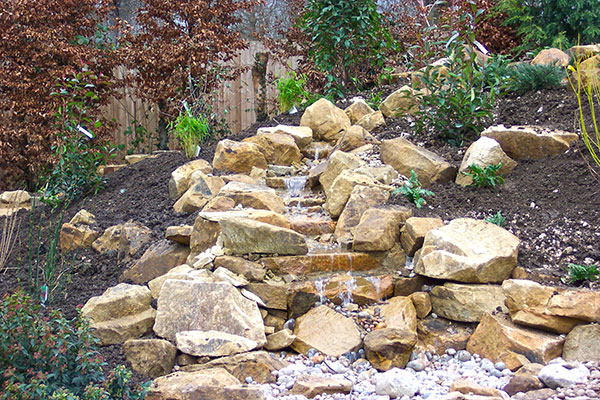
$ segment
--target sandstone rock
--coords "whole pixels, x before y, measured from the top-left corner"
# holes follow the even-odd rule
[[[190,252],[189,247],[174,243],[164,240],[162,240],[149,247],[138,261],[130,268],[124,271],[121,276],[121,280],[128,280],[138,284],[142,284],[167,273],[171,269],[177,266],[185,263]]]
[[[547,386],[553,389],[560,387],[568,387],[577,384],[584,384],[588,382],[590,371],[583,365],[572,366],[562,362],[554,362],[543,367],[538,374],[538,378]]]
[[[312,142],[302,150],[304,157],[311,159],[315,163],[319,161],[319,160],[323,160],[327,158],[330,154],[333,148],[333,144],[326,142]]]
[[[531,65],[551,65],[564,68],[569,65],[570,58],[568,54],[557,48],[552,48],[548,49],[541,50],[531,62]]]
[[[443,318],[428,318],[417,321],[417,330],[419,342],[421,342],[431,351],[440,355],[445,354],[446,350],[450,348],[457,350],[462,350],[466,348],[468,341],[474,330],[470,324],[460,323],[447,320]]]
[[[248,281],[242,276],[236,274],[223,267],[217,267],[214,271],[212,275],[215,282],[223,282],[228,283],[236,287],[241,287],[247,285]]]
[[[451,392],[457,392],[465,394],[472,394],[481,396],[496,397],[502,399],[507,395],[499,390],[494,388],[483,386],[463,378],[461,378],[456,380],[450,385],[449,390]]]
[[[588,58],[597,54],[600,53],[600,45],[596,44],[591,45],[579,45],[573,46],[565,52],[574,58]]]
[[[394,284],[394,296],[410,296],[412,293],[419,292],[423,286],[423,285],[428,284],[430,279],[419,275],[412,277],[400,277],[395,279]],[[405,265],[404,263],[399,266]]]
[[[278,125],[275,127],[263,127],[258,129],[257,135],[266,134],[271,134],[275,133],[280,134],[285,134],[291,136],[294,140],[299,149],[303,149],[308,146],[312,142],[313,138],[313,134],[312,130],[308,127],[300,126],[294,126]]]
[[[19,190],[13,191],[5,191],[0,194],[0,203],[7,205],[16,206],[20,206],[30,204],[32,199],[31,195],[27,191]]]
[[[228,284],[203,282],[183,280],[167,280],[163,285],[158,302],[158,308],[153,331],[159,336],[175,342],[177,332],[196,330],[205,331],[218,331],[244,337],[255,342],[261,347],[266,341],[262,317],[255,302],[249,300],[242,296],[237,289]]]
[[[415,252],[422,247],[425,236],[429,231],[444,226],[443,221],[439,218],[409,217],[405,222],[400,239],[403,248],[408,256],[414,256]]]
[[[349,118],[352,124],[354,124],[360,119],[364,116],[374,112],[374,110],[369,106],[365,100],[361,99],[353,99],[352,104],[344,110],[346,114]]]
[[[360,147],[368,143],[373,143],[377,140],[366,130],[361,126],[353,125],[346,129],[345,129],[343,134],[337,142],[336,145],[338,149],[344,152],[351,151]]]
[[[269,210],[281,214],[285,214],[286,210],[284,203],[275,190],[261,185],[253,185],[236,182],[230,182],[221,189],[218,196],[228,197],[234,200],[236,205],[241,204],[243,207],[248,208]]]
[[[344,111],[337,107],[327,99],[322,98],[307,108],[302,116],[300,126],[306,126],[312,128],[314,139],[321,139],[327,141],[336,141],[341,136],[343,129],[348,128],[351,124],[350,120]]]
[[[375,179],[381,183],[386,185],[390,185],[398,178],[398,174],[392,167],[388,165],[378,167],[366,166],[355,168],[354,172],[369,176]]]
[[[452,280],[470,283],[485,283],[500,282],[508,278],[516,265],[519,239],[503,228],[485,221],[468,218],[459,218],[442,227],[431,230],[426,234],[422,250],[415,267],[416,273],[434,278]]]
[[[249,254],[254,253],[291,255],[302,254],[306,254],[308,250],[305,237],[292,230],[279,227],[269,224],[245,218],[231,218],[220,221],[221,233],[224,243],[224,247],[230,250],[235,254]]]
[[[355,122],[355,124],[362,127],[368,131],[372,131],[382,126],[386,125],[385,119],[383,113],[380,111],[376,111],[369,114],[365,115]]]
[[[182,225],[178,226],[171,226],[167,228],[165,235],[166,239],[180,244],[189,246],[190,242],[190,237],[193,230],[193,226],[187,225]]]
[[[119,250],[119,253],[125,253],[134,256],[141,247],[150,241],[153,232],[148,228],[134,221],[129,221],[124,224],[115,225],[106,229],[102,235],[92,243],[92,248],[99,253],[105,253],[112,250]]]
[[[95,334],[99,339],[101,345],[122,343],[130,339],[139,338],[151,329],[157,312],[150,306],[151,298],[150,290],[146,287],[122,283],[116,286],[109,288],[100,296],[96,296],[89,299],[82,309],[82,315],[88,319]]]
[[[505,363],[507,368],[515,370],[525,363],[530,362],[545,364],[561,354],[564,341],[560,336],[524,328],[517,327],[507,318],[501,315],[494,315],[485,313],[468,343],[466,349],[472,353],[476,353],[495,362],[501,361]]]
[[[171,173],[171,177],[169,183],[169,195],[171,199],[177,199],[189,188],[190,184],[189,179],[193,172],[197,171],[201,171],[206,174],[212,173],[212,167],[208,162],[202,159],[198,159],[189,162],[179,167]]]
[[[301,234],[308,236],[316,236],[333,233],[335,229],[336,223],[325,216],[317,215],[296,215],[290,217],[291,229]]]
[[[168,279],[190,280],[194,278],[190,273],[197,270],[186,264],[182,264],[173,268],[163,275],[149,281],[148,286],[154,299],[158,299],[164,282]],[[206,276],[208,277],[208,273]]]
[[[147,159],[157,158],[158,156],[159,155],[145,154],[132,154],[130,155],[126,155],[124,160],[128,163],[126,164],[132,165],[136,163],[144,160]]]
[[[283,329],[279,331],[267,336],[267,342],[265,345],[265,349],[269,351],[277,351],[282,350],[288,347],[295,341],[296,337],[291,330],[287,329]]]
[[[396,138],[389,140],[383,140],[381,147],[381,160],[386,164],[390,165],[401,174],[408,177],[411,175],[411,170],[414,170],[423,186],[426,187],[435,182],[443,183],[453,180],[456,175],[456,169],[441,157],[428,150],[413,144],[407,140],[402,138]]]
[[[464,173],[469,172],[469,167],[474,164],[483,168],[490,165],[503,164],[497,174],[503,175],[512,172],[518,163],[507,156],[502,149],[499,143],[493,139],[486,137],[482,137],[470,145],[465,154],[461,163],[456,179],[456,183],[463,186],[471,185],[473,179]]]
[[[64,223],[61,228],[59,235],[60,250],[65,251],[73,250],[79,248],[90,248],[96,240],[100,236],[100,232],[87,225],[81,225],[77,226],[70,223]]]
[[[331,186],[324,208],[333,218],[338,218],[346,205],[355,186],[360,185],[379,187],[378,182],[374,179],[365,175],[359,174],[345,169],[334,181]]]
[[[404,207],[396,209],[392,207],[386,208],[371,208],[365,211],[361,218],[359,224],[353,229],[354,238],[352,250],[361,251],[385,251],[390,250],[399,239],[400,226],[404,224],[407,213]]]
[[[582,320],[573,318],[555,315],[548,310],[547,306],[551,298],[555,295],[559,293],[556,288],[545,286],[533,281],[518,279],[511,279],[503,282],[502,287],[506,298],[506,302],[512,321],[517,324],[548,330],[559,333],[567,333],[571,331],[575,325],[582,323]]]
[[[202,212],[219,212],[226,211],[230,210],[234,208],[236,204],[235,200],[228,197],[220,196],[217,195],[208,201],[204,207],[202,208]]]
[[[218,238],[221,232],[220,226],[218,221],[210,220],[202,216],[206,214],[201,214],[196,217],[190,239],[190,246],[191,254],[198,254],[203,252],[216,244]],[[215,213],[206,213],[210,215]]]
[[[505,153],[511,158],[515,160],[528,159],[539,159],[562,153],[569,149],[570,145],[578,139],[577,134],[558,130],[551,130],[534,126],[514,126],[507,128],[503,125],[496,125],[488,128],[481,133],[481,136],[492,138],[498,142]]]
[[[325,355],[338,357],[347,352],[357,350],[361,344],[361,337],[353,319],[345,317],[324,305],[313,309],[306,314],[296,320],[296,327],[294,331],[296,338],[291,347],[297,352],[305,354],[311,347]]]
[[[168,374],[172,371],[176,359],[177,348],[168,341],[160,339],[135,339],[124,342],[122,349],[127,360],[131,365],[133,370],[140,374],[154,378]]]
[[[211,198],[214,197],[225,184],[222,178],[219,177],[209,176],[200,171],[194,171],[189,178],[189,187],[186,191],[173,206],[174,210],[179,213],[192,213],[204,207]]]
[[[329,195],[331,187],[335,179],[345,170],[351,170],[363,165],[365,164],[360,158],[354,155],[340,151],[335,151],[330,157],[325,166],[324,171],[320,174],[319,180],[327,197]]]
[[[237,142],[227,139],[220,141],[217,145],[213,161],[213,166],[216,170],[229,172],[250,174],[253,167],[267,169],[267,162],[258,145],[251,143],[243,143]]]
[[[420,390],[421,384],[412,371],[408,369],[394,368],[381,374],[376,374],[375,379],[376,393],[380,396],[387,396],[399,399],[403,397],[403,396],[412,397]]]
[[[246,377],[251,377],[255,382],[262,383],[273,383],[276,381],[272,372],[283,368],[286,364],[270,353],[263,351],[255,351],[221,358],[210,361],[203,365],[196,365],[185,369],[194,370],[199,370],[209,368],[223,368],[235,377],[241,381],[245,381]]]
[[[268,164],[285,165],[291,165],[300,161],[302,158],[300,151],[293,137],[283,133],[262,133],[249,138],[244,139],[243,142],[253,143],[258,145]]]
[[[380,110],[385,117],[389,117],[398,118],[405,114],[412,114],[418,110],[418,101],[415,96],[415,92],[409,85],[405,85],[388,96],[380,105]]]
[[[312,375],[306,375],[304,376],[299,376],[295,381],[294,385],[291,390],[290,393],[303,396],[307,398],[312,398],[323,394],[328,395],[339,393],[350,393],[352,389],[352,382],[346,379],[335,377],[323,377]]]
[[[600,322],[600,307],[590,307],[591,304],[597,305],[600,304],[600,292],[588,290],[566,290],[554,295],[549,301],[547,306],[548,312],[554,315],[582,320],[589,322]]]
[[[221,368],[214,368],[191,372],[176,372],[172,374],[158,378],[154,380],[146,397],[147,400],[190,400],[194,399],[211,400],[264,400],[264,395],[259,387],[242,386],[239,380],[234,377],[225,370]]]
[[[510,380],[502,389],[502,390],[512,396],[519,392],[527,392],[542,389],[544,386],[537,377],[538,373],[542,369],[543,365],[535,363],[531,363],[519,368],[515,374]]]
[[[589,361],[600,362],[600,348],[597,343],[600,343],[600,325],[595,324],[576,326],[568,335],[564,345],[562,357],[567,361]]]
[[[96,223],[96,221],[95,216],[84,209],[83,209],[79,211],[78,211],[69,222],[70,224],[78,226],[81,225],[92,225]]]
[[[240,257],[222,256],[215,259],[214,263],[216,268],[222,267],[234,273],[242,276],[250,281],[255,281],[259,282],[264,280],[266,271],[260,264],[252,262]]]
[[[429,293],[425,292],[414,292],[408,296],[412,302],[414,306],[416,313],[418,319],[424,319],[432,310],[432,306],[431,299]]]
[[[393,297],[388,299],[386,303],[380,307],[380,315],[384,317],[387,328],[393,328],[417,333],[417,316],[415,308],[412,301],[407,297]]]
[[[371,253],[343,252],[335,252],[337,253],[313,254],[309,254],[302,256],[285,256],[262,258],[261,263],[269,270],[278,275],[292,274],[299,275],[304,275],[317,272],[348,271],[369,271],[380,267],[382,263],[381,258]]]
[[[192,355],[197,356],[222,357],[245,352],[255,349],[259,343],[241,336],[218,331],[204,331],[194,330],[192,331],[182,331],[176,333],[176,341],[177,347],[181,352]]]
[[[469,285],[446,282],[443,286],[436,286],[431,290],[430,295],[433,311],[437,315],[451,320],[463,322],[479,322],[485,312],[491,313],[497,310],[503,312],[507,312],[504,302],[505,298],[501,286],[497,285]]]
[[[287,310],[288,287],[284,284],[280,284],[273,282],[262,282],[260,283],[251,283],[246,286],[247,289],[258,296],[264,303],[268,309]]]
[[[369,208],[386,203],[389,198],[390,192],[384,189],[373,186],[358,185],[353,187],[352,191],[348,200],[337,222],[334,233],[335,238],[339,241],[344,238],[351,238],[353,230],[359,223],[364,212]]]
[[[364,345],[365,355],[373,367],[384,372],[395,367],[404,368],[408,362],[413,349],[417,341],[417,336],[415,332],[401,329],[391,328],[384,328],[367,333],[364,339]]]

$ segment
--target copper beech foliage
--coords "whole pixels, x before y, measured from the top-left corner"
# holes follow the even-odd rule
[[[85,65],[99,76],[101,80],[110,84],[99,86],[99,100],[94,111],[99,113],[103,101],[109,101],[108,93],[116,87],[111,72],[120,59],[106,49],[100,49],[93,41],[83,44],[76,42],[78,37],[93,38],[97,30],[97,26],[109,16],[109,2],[102,0],[4,0],[0,9],[0,189],[26,185],[32,190],[43,169],[52,159],[52,146],[57,144],[57,127],[53,116],[60,102],[50,93],[56,90],[57,81],[66,76],[71,76]],[[103,128],[94,132],[101,137],[108,134],[109,124],[105,124]]]
[[[239,71],[228,69],[226,63],[234,57],[238,51],[246,48],[247,42],[242,38],[240,33],[232,29],[239,21],[239,10],[248,10],[263,2],[260,0],[141,0],[142,5],[138,13],[137,22],[139,28],[134,31],[130,28],[127,38],[127,65],[137,72],[132,77],[140,95],[158,105],[160,113],[159,132],[162,147],[166,146],[166,127],[168,122],[176,118],[184,100],[192,103],[211,91],[219,81],[233,77]]]

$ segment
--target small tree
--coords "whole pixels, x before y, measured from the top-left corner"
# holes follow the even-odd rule
[[[258,4],[261,0],[209,0],[205,1],[183,0],[141,0],[142,6],[138,11],[137,22],[139,29],[130,32],[127,39],[130,44],[128,65],[137,72],[134,77],[141,96],[157,104],[160,112],[159,125],[160,147],[166,148],[168,124],[176,119],[185,100],[194,113],[201,113],[213,123],[216,118],[212,109],[211,100],[208,96],[219,81],[233,78],[238,71],[225,65],[239,52],[247,46],[240,33],[231,29],[240,22],[236,12],[246,10]]]

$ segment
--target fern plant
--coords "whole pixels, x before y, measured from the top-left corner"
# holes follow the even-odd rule
[[[426,204],[425,196],[434,196],[433,192],[422,188],[422,186],[414,170],[411,170],[411,175],[408,181],[401,187],[393,191],[392,194],[402,194],[419,209]]]

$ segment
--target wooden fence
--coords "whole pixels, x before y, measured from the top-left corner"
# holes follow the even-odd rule
[[[257,110],[260,102],[265,100],[267,107],[267,112],[273,112],[273,105],[277,95],[277,91],[273,81],[269,81],[269,77],[280,77],[290,68],[295,69],[299,61],[294,58],[285,63],[280,63],[273,59],[264,45],[259,42],[250,42],[249,47],[237,55],[229,64],[235,66],[247,67],[246,71],[239,76],[235,81],[224,82],[217,90],[217,97],[216,112],[225,118],[231,131],[235,134],[251,126],[257,119]],[[137,127],[143,127],[151,137],[157,137],[158,115],[156,106],[143,101],[135,96],[133,88],[124,88],[122,99],[113,99],[107,107],[106,112],[107,118],[116,120],[117,126],[113,138],[115,144],[123,144],[126,149],[133,148],[135,135],[125,133],[128,129],[133,130]],[[266,62],[266,67],[259,71],[253,67],[257,56],[263,56],[262,60]],[[149,152],[155,149],[156,143],[147,143],[137,149],[141,152]],[[266,91],[261,86],[261,81],[266,78]],[[129,73],[123,67],[118,74]],[[261,97],[264,90],[266,94],[266,99]],[[136,121],[135,126],[131,121]],[[175,146],[174,142],[169,146]]]

